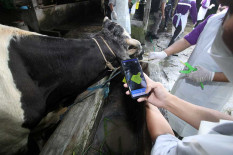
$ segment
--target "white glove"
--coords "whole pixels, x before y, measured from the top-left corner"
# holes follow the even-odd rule
[[[149,60],[156,59],[162,60],[163,59],[167,57],[167,54],[163,51],[159,52],[150,52],[148,58]]]
[[[215,73],[210,71],[203,67],[199,66],[195,66],[196,69],[197,67],[197,71],[192,72],[188,74],[187,73],[187,78],[192,80],[196,82],[204,82],[213,81],[213,80]]]
[[[111,17],[115,20],[117,20],[117,13],[114,11],[111,12]]]

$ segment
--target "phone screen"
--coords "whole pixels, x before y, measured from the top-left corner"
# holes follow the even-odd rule
[[[145,92],[147,87],[145,79],[140,65],[138,61],[138,59],[130,59],[128,60],[124,60],[121,62],[122,64],[123,69],[127,83],[129,87],[129,89],[131,93],[132,98],[137,98],[141,96],[148,95]]]

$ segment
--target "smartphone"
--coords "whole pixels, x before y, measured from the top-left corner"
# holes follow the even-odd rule
[[[121,62],[123,71],[125,76],[126,81],[128,85],[130,93],[131,93],[131,97],[134,99],[138,98],[142,96],[146,96],[149,94],[145,93],[147,85],[146,82],[145,78],[143,74],[141,66],[137,58],[134,59],[122,60]]]

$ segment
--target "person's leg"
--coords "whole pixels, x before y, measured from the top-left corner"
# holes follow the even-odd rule
[[[152,27],[152,39],[158,39],[157,33],[162,19],[161,12],[159,11],[154,13],[155,22]]]
[[[203,20],[198,20],[195,25],[194,28],[200,24]]]
[[[167,25],[169,17],[170,10],[170,6],[166,6],[165,11],[165,20],[163,29],[167,29]]]
[[[155,22],[155,20],[154,13],[150,13],[149,15],[149,19],[153,22],[149,22],[148,29],[145,39],[149,41],[151,41],[152,30],[154,26],[153,26]]]
[[[172,45],[179,35],[182,29],[181,25],[179,25],[176,29],[169,44],[168,47],[171,45]]]
[[[109,7],[110,6],[107,6],[106,13],[107,17],[111,20],[111,11]]]

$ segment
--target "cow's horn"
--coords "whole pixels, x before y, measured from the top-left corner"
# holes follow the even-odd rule
[[[135,39],[129,38],[131,39],[126,39],[126,43],[129,45],[131,45],[137,47],[137,50],[136,49],[134,53],[132,53],[132,51],[128,54],[132,55],[133,54],[138,50],[139,51],[143,50],[142,49],[141,43],[137,40]]]

